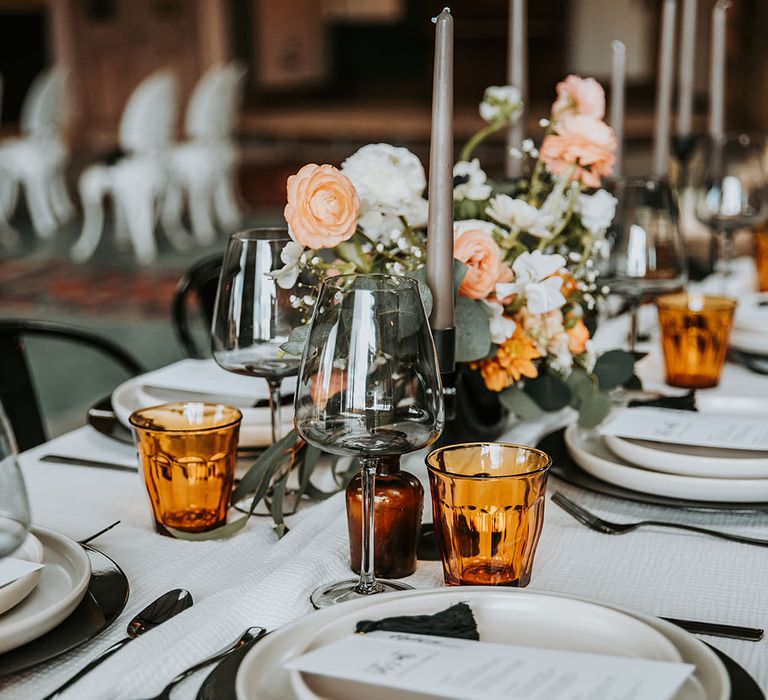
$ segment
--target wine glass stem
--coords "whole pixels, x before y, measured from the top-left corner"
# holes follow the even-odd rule
[[[361,458],[362,498],[362,536],[360,580],[356,588],[357,593],[366,595],[376,593],[378,588],[375,580],[374,569],[375,501],[375,488],[376,460],[369,458]]]
[[[282,379],[267,378],[269,389],[269,405],[271,417],[272,444],[276,443],[280,439],[281,417],[281,395],[280,391]]]
[[[717,230],[718,246],[718,257],[716,271],[721,280],[722,288],[723,293],[727,292],[727,284],[732,272],[732,263],[734,255],[733,235],[730,231],[723,229]]]

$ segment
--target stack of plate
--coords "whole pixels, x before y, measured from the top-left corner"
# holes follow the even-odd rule
[[[35,528],[21,547],[12,555],[17,558],[44,563],[44,567],[22,577],[0,588],[0,654],[16,648],[47,633],[68,617],[80,603],[87,591],[91,576],[91,562],[82,546],[61,534],[42,528]]]
[[[170,402],[200,402],[217,403],[238,407],[243,414],[239,443],[241,447],[261,447],[271,444],[271,417],[268,405],[268,385],[264,379],[237,375],[223,370],[212,360],[183,360],[156,371],[135,377],[118,386],[113,393],[111,399],[114,412],[122,425],[129,427],[129,417],[135,410]],[[296,378],[290,377],[283,381],[282,389],[284,393],[282,416],[284,434],[293,428],[293,394]]]
[[[730,346],[737,350],[757,355],[768,356],[768,293],[756,293],[740,297],[735,315],[734,323],[730,338]]]
[[[635,491],[673,498],[711,502],[751,503],[768,501],[768,452],[760,452],[698,447],[600,435],[571,425],[565,430],[565,443],[572,458],[582,469],[600,480]]]
[[[708,647],[684,631],[664,621],[639,613],[612,606],[571,597],[490,587],[456,587],[452,588],[409,591],[383,595],[342,604],[306,616],[270,635],[252,649],[240,665],[236,682],[237,700],[326,700],[333,682],[325,680],[325,696],[318,694],[310,678],[284,667],[288,661],[353,633],[357,622],[364,619],[379,619],[392,616],[432,614],[459,602],[468,602],[476,618],[481,641],[496,643],[688,663],[695,666],[695,671],[675,696],[675,700],[729,700],[730,682],[723,664]]]

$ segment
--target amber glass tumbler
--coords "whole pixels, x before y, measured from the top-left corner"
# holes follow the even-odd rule
[[[673,386],[696,389],[713,387],[718,384],[727,352],[736,300],[726,297],[691,295],[683,293],[658,297],[657,303],[663,353],[665,362],[667,383]]]
[[[543,523],[546,482],[551,460],[546,453],[530,447],[500,443],[468,443],[439,448],[428,455],[426,460],[430,481],[435,531],[442,558],[446,585],[497,585],[523,587],[530,581],[534,557]]]
[[[756,230],[754,234],[755,250],[755,261],[757,272],[758,289],[762,292],[768,291],[768,229]]]
[[[203,532],[225,524],[234,479],[239,431],[242,415],[236,408],[214,404],[190,402],[186,403],[171,403],[139,410],[131,415],[130,422],[134,429],[141,461],[143,478],[148,494],[157,532],[168,535],[167,527],[187,532]]]

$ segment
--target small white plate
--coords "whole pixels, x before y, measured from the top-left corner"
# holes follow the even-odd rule
[[[520,590],[478,586],[474,587],[455,587],[408,591],[382,595],[334,606],[305,616],[265,638],[248,653],[240,666],[236,680],[237,700],[300,700],[291,687],[290,672],[283,667],[286,662],[300,654],[307,644],[307,639],[316,634],[323,627],[343,615],[354,615],[360,619],[374,618],[372,606],[386,605],[387,615],[412,614],[413,610],[429,613],[444,609],[458,602],[466,602],[475,610],[483,609],[483,619],[491,619],[498,628],[514,629],[516,624],[515,612],[517,608],[510,600],[519,597],[534,596],[545,601],[577,601],[613,610],[636,619],[661,634],[672,643],[682,660],[697,667],[694,674],[676,696],[674,700],[730,700],[730,684],[726,670],[715,654],[701,642],[686,632],[662,620],[607,604],[566,596]]]
[[[86,593],[91,578],[91,563],[82,546],[62,534],[43,528],[33,528],[34,533],[44,547],[44,567],[37,586],[25,599],[0,618],[0,653],[7,652],[43,635],[68,617],[78,605]]]
[[[202,401],[235,406],[242,412],[243,418],[240,429],[239,445],[243,447],[259,447],[271,444],[271,415],[268,407],[256,408],[244,406],[243,398],[219,396],[145,386],[140,376],[128,380],[115,389],[111,398],[113,408],[119,421],[130,429],[129,417],[136,410],[169,402],[184,401]],[[282,406],[283,430],[285,434],[293,428],[293,406]]]
[[[632,464],[655,471],[664,473],[725,479],[742,478],[763,479],[768,478],[768,453],[764,452],[723,449],[673,444],[611,436],[604,436],[605,443],[614,454]]]
[[[42,573],[42,569],[37,569],[5,585],[0,588],[0,614],[4,613],[12,608],[25,598],[36,586]],[[44,553],[44,547],[34,534],[28,533],[27,537],[23,544],[14,552],[10,556],[14,558],[36,563],[43,563]]]
[[[648,470],[631,465],[615,455],[609,450],[602,436],[592,432],[583,432],[574,424],[565,430],[565,442],[570,455],[586,472],[599,479],[635,491],[669,497],[703,501],[749,503],[768,501],[768,479],[727,479],[685,476]]]

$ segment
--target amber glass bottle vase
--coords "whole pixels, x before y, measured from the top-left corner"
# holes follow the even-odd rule
[[[414,475],[400,470],[400,455],[379,457],[375,482],[375,541],[374,545],[375,576],[386,578],[400,578],[410,575],[415,571],[417,559],[417,549],[422,517],[424,492],[421,483]],[[359,574],[361,558],[362,491],[359,473],[350,482],[346,490],[346,499],[350,548],[350,563],[353,571]]]

